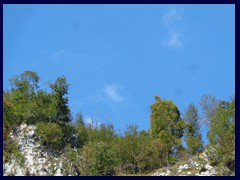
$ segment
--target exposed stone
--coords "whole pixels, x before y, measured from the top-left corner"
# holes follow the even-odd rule
[[[48,159],[50,159],[48,155],[49,153],[43,150],[43,148],[37,142],[37,136],[36,138],[35,132],[36,126],[32,125],[21,124],[18,129],[17,127],[16,133],[11,132],[9,137],[18,141],[20,152],[24,155],[25,159],[25,164],[21,167],[14,159],[9,163],[5,163],[3,164],[4,168],[4,176],[15,175],[15,176],[36,175],[44,176],[48,175],[47,173],[47,169],[50,169],[50,163],[46,164],[48,161]],[[55,158],[56,162],[55,163],[55,167],[58,163],[59,164],[61,165],[56,171],[54,175],[61,176],[61,171],[60,167],[62,167],[62,160],[61,158]]]

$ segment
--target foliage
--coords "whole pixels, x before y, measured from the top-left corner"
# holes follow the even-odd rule
[[[75,122],[74,126],[76,130],[77,135],[76,146],[78,148],[84,147],[82,146],[87,142],[88,138],[88,134],[87,129],[83,120],[82,114],[81,113],[77,113],[75,118]]]
[[[38,137],[39,135],[39,141],[42,146],[44,146],[51,151],[57,151],[61,150],[64,147],[65,143],[63,140],[64,134],[62,130],[61,126],[57,125],[59,124],[49,122],[45,123],[46,122],[40,122],[36,124],[36,128],[35,132]]]
[[[24,159],[19,150],[17,144],[9,139],[9,134],[17,128],[21,123],[36,124],[36,133],[39,138],[40,144],[51,151],[60,153],[65,152],[66,158],[63,164],[64,168],[63,173],[66,175],[70,174],[85,175],[114,175],[117,173],[144,173],[156,169],[172,165],[187,157],[187,151],[189,155],[194,155],[203,150],[203,146],[199,123],[199,117],[197,108],[192,104],[185,110],[183,119],[180,118],[180,112],[177,106],[173,101],[161,99],[159,96],[155,96],[155,102],[151,105],[150,128],[148,131],[143,130],[138,132],[138,125],[130,125],[122,135],[116,133],[113,124],[97,123],[94,124],[93,119],[91,124],[85,124],[81,112],[76,115],[74,123],[70,123],[72,119],[67,97],[69,85],[65,76],[58,77],[54,83],[49,83],[51,93],[39,88],[38,84],[40,77],[34,71],[26,71],[21,74],[10,79],[11,89],[3,91],[3,128],[4,150],[4,162],[9,161],[13,156],[23,163]],[[208,126],[209,130],[208,135],[210,146],[215,149],[211,156],[211,163],[218,166],[223,165],[235,173],[235,96],[229,101],[222,101],[218,100],[213,96],[203,95],[201,99],[200,103],[204,116],[204,121]],[[182,144],[182,138],[185,131],[185,138],[188,150]],[[53,173],[56,169],[52,167]]]
[[[220,164],[222,162],[224,165],[228,167],[231,171],[235,171],[235,98],[236,97],[232,98],[230,102],[224,101],[220,102],[215,114],[212,116],[210,126],[210,131],[208,134],[209,139],[211,144],[216,148],[216,152],[217,160]]]
[[[66,158],[63,162],[63,166],[62,171],[63,175],[75,174],[80,175],[80,165],[81,167],[80,162],[81,164],[80,158],[80,154],[78,152],[81,150],[74,149],[70,147],[70,146],[69,144],[66,148],[65,157]]]
[[[19,149],[17,142],[11,139],[7,139],[9,140],[4,141],[3,152],[4,159],[4,163],[8,163],[8,162],[10,163],[13,158],[17,161],[20,166],[23,166],[25,161],[25,157],[22,155]]]
[[[68,93],[69,84],[67,84],[66,77],[62,76],[61,76],[56,79],[55,83],[50,83],[50,86],[52,90],[53,96],[54,102],[53,100],[53,105],[55,109],[55,115],[52,120],[52,121],[57,123],[70,122],[70,110],[68,106],[67,107],[68,102],[68,98],[66,97],[65,97]]]
[[[3,128],[3,132],[6,132],[7,129],[11,127],[14,123],[13,114],[12,107],[13,105],[10,100],[10,93],[8,92],[4,92],[3,95],[3,126],[4,124]]]
[[[101,176],[103,176],[114,175],[115,173],[114,167],[116,162],[116,158],[115,154],[112,150],[109,145],[103,142],[94,142],[84,145],[84,146],[81,152],[81,158],[82,156],[81,162],[81,166],[80,171],[82,175]]]
[[[151,123],[150,132],[153,139],[159,139],[164,146],[166,157],[167,163],[172,154],[177,148],[181,143],[181,138],[182,138],[185,126],[184,122],[180,117],[180,112],[177,106],[171,101],[165,100],[161,100],[160,96],[155,96],[156,103],[155,101],[155,103],[151,105]]]
[[[185,133],[185,137],[186,143],[188,147],[188,152],[190,155],[194,155],[197,153],[201,152],[203,149],[203,145],[202,138],[200,132],[200,127],[198,121],[199,117],[198,116],[198,111],[196,107],[192,104],[191,103],[185,111],[184,118],[186,125]]]

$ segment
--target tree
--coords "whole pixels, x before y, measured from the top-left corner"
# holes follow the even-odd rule
[[[86,126],[84,122],[83,117],[81,113],[77,113],[75,117],[75,124],[74,124],[77,134],[77,145],[75,146],[79,147],[83,147],[83,145],[87,142],[88,138],[88,132]]]
[[[184,122],[180,117],[180,112],[177,106],[171,101],[166,100],[162,100],[159,96],[155,96],[156,103],[155,101],[155,103],[151,105],[151,122],[150,133],[153,139],[158,139],[163,143],[165,147],[167,163],[170,159],[172,157],[172,153],[176,150],[179,145],[181,145],[181,139],[183,135],[185,126]]]
[[[203,114],[204,114],[204,122],[209,128],[210,124],[211,119],[214,115],[219,104],[219,100],[217,100],[215,96],[208,95],[204,94],[201,98],[199,105],[201,106]]]
[[[208,137],[210,141],[210,144],[214,146],[216,150],[217,156],[217,163],[222,163],[226,166],[232,171],[235,171],[235,97],[233,97],[230,102],[226,101],[220,101],[219,106],[216,108],[215,113],[211,118],[210,126],[210,130],[208,134]]]
[[[113,124],[108,124],[102,123],[99,128],[98,137],[99,135],[99,141],[106,142],[104,143],[111,144],[115,141],[115,137],[116,137],[114,128]]]
[[[116,147],[117,155],[119,160],[119,164],[121,167],[121,171],[123,171],[129,173],[136,173],[138,170],[138,163],[137,158],[139,154],[140,150],[140,147],[139,134],[137,131],[137,125],[128,125],[127,128],[124,133],[124,136],[118,138],[117,142],[116,143]]]
[[[38,85],[39,77],[36,72],[30,71],[24,71],[23,73],[10,79],[10,82],[12,86],[9,98],[10,103],[11,101],[12,107],[13,117],[17,124],[23,122],[28,123],[32,120],[36,118],[36,98],[37,89],[39,88]]]
[[[10,82],[12,86],[12,91],[18,90],[24,93],[25,97],[27,98],[31,98],[31,97],[38,88],[39,87],[38,84],[40,78],[37,74],[36,72],[30,71],[24,71],[20,76],[16,76],[10,79]]]
[[[53,95],[54,101],[53,100],[55,111],[55,116],[52,121],[54,121],[58,123],[70,122],[71,119],[70,110],[68,106],[68,99],[66,96],[68,93],[69,84],[67,84],[66,77],[62,76],[61,76],[56,79],[55,83],[50,83],[50,88],[51,86],[54,96]]]
[[[186,110],[185,111],[184,118],[183,118],[186,124],[185,134],[185,138],[188,148],[188,153],[191,155],[193,155],[203,150],[203,144],[201,135],[199,131],[200,131],[200,127],[198,121],[199,117],[198,116],[198,111],[194,104],[190,104]]]
[[[109,145],[103,142],[91,142],[83,146],[81,153],[81,162],[80,171],[81,175],[94,176],[103,176],[114,175],[115,173],[114,167],[116,162],[116,156],[114,152]]]

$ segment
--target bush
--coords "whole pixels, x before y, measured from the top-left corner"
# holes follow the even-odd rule
[[[39,135],[39,140],[40,144],[44,146],[52,152],[53,151],[58,151],[62,149],[65,145],[65,143],[63,140],[64,134],[61,127],[58,124],[49,122],[48,123],[40,122],[36,124],[36,130],[35,132],[38,137]]]
[[[81,153],[82,160],[81,158],[81,163],[80,171],[82,175],[101,176],[105,176],[114,175],[115,173],[115,169],[114,169],[116,162],[116,157],[113,151],[108,145],[108,144],[101,142],[97,142],[99,143],[91,143],[84,145],[84,146]]]

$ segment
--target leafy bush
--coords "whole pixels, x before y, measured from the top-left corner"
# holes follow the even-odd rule
[[[39,140],[40,144],[44,146],[48,149],[52,151],[58,151],[62,149],[65,145],[65,143],[63,140],[64,134],[61,127],[58,124],[49,122],[48,123],[42,122],[38,122],[36,126],[36,130],[35,132],[38,137],[39,135]]]
[[[82,175],[100,176],[104,176],[113,175],[115,174],[115,169],[114,169],[116,161],[116,157],[114,152],[108,145],[108,144],[101,142],[97,142],[99,143],[91,143],[84,145],[84,146],[81,153],[82,160],[81,158],[81,164],[80,171]]]

